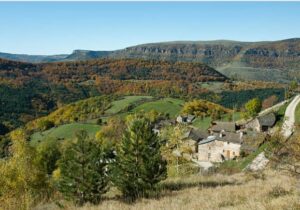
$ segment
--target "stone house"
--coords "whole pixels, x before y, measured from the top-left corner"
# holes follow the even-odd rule
[[[261,116],[256,117],[256,118],[251,120],[245,124],[245,128],[248,129],[250,129],[257,132],[265,132],[267,131],[274,126],[276,122],[276,118],[275,114],[271,112],[271,113],[266,114]]]
[[[182,138],[184,140],[184,144],[190,148],[191,148],[192,153],[197,153],[198,149],[198,143],[202,140],[208,137],[208,136],[207,132],[198,129],[192,128],[187,132],[186,132]]]
[[[205,139],[199,142],[198,145],[198,161],[220,162],[227,160],[233,159],[240,156],[240,150],[242,142],[243,134],[242,132],[236,132],[238,133],[222,131],[217,135],[209,136]]]

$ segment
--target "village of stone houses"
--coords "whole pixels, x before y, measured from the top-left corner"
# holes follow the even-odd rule
[[[165,125],[175,125],[183,127],[185,131],[182,136],[181,140],[186,152],[184,150],[176,149],[173,150],[173,155],[176,156],[181,157],[192,162],[205,171],[213,168],[215,164],[221,163],[225,161],[232,160],[239,161],[239,157],[254,152],[270,137],[277,133],[281,133],[284,139],[288,139],[293,134],[294,130],[295,117],[294,116],[296,106],[300,100],[298,95],[287,108],[283,123],[278,124],[278,111],[283,107],[290,103],[288,100],[279,103],[260,112],[256,116],[246,119],[242,119],[235,121],[225,121],[217,120],[211,122],[210,127],[206,130],[193,126],[193,122],[197,117],[193,115],[179,115],[173,120],[163,120],[155,124],[153,131],[159,135],[160,133],[160,129]],[[269,161],[266,157],[263,150],[255,159],[244,168],[246,170],[258,171],[264,169]]]

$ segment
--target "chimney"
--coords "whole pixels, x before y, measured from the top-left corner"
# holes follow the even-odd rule
[[[240,132],[240,140],[242,140],[243,136],[243,132]]]
[[[220,139],[221,138],[224,136],[224,132],[226,131],[222,130],[219,135]]]

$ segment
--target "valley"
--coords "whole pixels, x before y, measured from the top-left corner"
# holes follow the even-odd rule
[[[263,201],[268,208],[277,205],[287,209],[297,207],[297,194],[291,183],[295,183],[295,177],[280,171],[275,181],[270,179],[276,171],[276,167],[282,164],[287,168],[286,159],[291,163],[297,163],[297,147],[292,146],[297,143],[299,106],[295,107],[296,123],[290,139],[283,143],[280,132],[287,119],[285,113],[294,97],[300,92],[297,79],[291,80],[289,71],[266,65],[257,65],[250,60],[245,61],[249,51],[236,48],[231,51],[232,44],[244,47],[255,46],[248,43],[222,42],[217,43],[228,47],[225,54],[222,47],[219,59],[205,62],[200,55],[195,55],[195,60],[188,60],[188,56],[171,59],[168,50],[148,50],[148,45],[127,50],[130,56],[111,57],[112,52],[100,53],[76,52],[78,56],[68,56],[68,60],[44,63],[39,56],[30,62],[24,62],[0,59],[0,156],[3,161],[1,165],[5,187],[0,196],[4,205],[27,205],[36,209],[54,209],[60,206],[66,209],[83,208],[101,209],[104,207],[136,209],[144,208],[148,209],[150,205],[158,209],[164,209],[167,202],[175,202],[177,207],[185,206],[185,200],[191,193],[195,196],[212,196],[215,188],[221,193],[250,194],[260,189],[256,182],[269,185],[254,202],[239,195],[236,199],[230,196],[220,197],[217,202],[205,202],[207,208],[243,209],[247,206],[256,206]],[[10,193],[10,178],[14,173],[31,177],[30,185],[35,193],[46,199],[46,195],[40,195],[42,188],[52,198],[44,202],[39,202],[35,198],[29,199],[31,203],[25,204],[27,197],[19,201],[13,201],[16,197]],[[99,206],[85,201],[81,204],[67,199],[65,192],[79,184],[84,187],[86,182],[90,182],[85,191],[93,190],[96,186],[104,184],[107,190],[91,192],[92,197],[104,199]],[[130,198],[123,189],[123,183],[133,184],[146,189],[139,192],[146,195],[134,194],[134,204],[126,204],[119,199]],[[263,156],[268,164],[260,170],[249,169],[249,165],[254,163],[258,156]],[[85,170],[103,180],[96,183],[86,176]],[[136,50],[141,51],[151,58],[134,56]],[[137,183],[136,171],[140,171],[143,181]],[[199,209],[198,203],[190,202],[190,209]],[[153,58],[151,53],[164,53],[164,57]],[[220,50],[216,43],[200,43],[214,46],[213,50]],[[149,187],[150,179],[154,180],[156,188]],[[160,168],[151,168],[152,160]],[[132,175],[128,181],[123,171]],[[281,201],[288,197],[290,202]],[[285,152],[285,147],[289,147],[289,152]],[[183,43],[170,43],[177,46]],[[72,185],[65,183],[74,180]],[[288,179],[289,183],[281,184]],[[236,51],[237,55],[230,57]],[[19,186],[23,186],[21,179]],[[119,179],[125,182],[120,184]],[[245,189],[239,190],[242,185]]]

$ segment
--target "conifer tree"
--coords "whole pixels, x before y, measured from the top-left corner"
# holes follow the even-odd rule
[[[94,140],[89,139],[88,135],[86,131],[82,130],[76,133],[77,140],[69,145],[64,151],[61,158],[59,162],[60,176],[58,183],[59,190],[68,198],[76,202],[76,204],[81,205],[87,202],[96,203],[100,201],[101,197],[108,189],[109,177],[108,179],[107,173],[108,165],[105,150],[98,144]]]
[[[156,190],[157,184],[162,180],[166,178],[166,161],[162,157],[160,150],[161,146],[161,142],[157,135],[152,131],[152,127],[150,121],[144,118],[135,118],[128,123],[127,131],[126,129],[119,149],[117,153],[116,162],[114,166],[114,182],[127,200],[132,201],[139,197],[148,195],[152,192]]]

